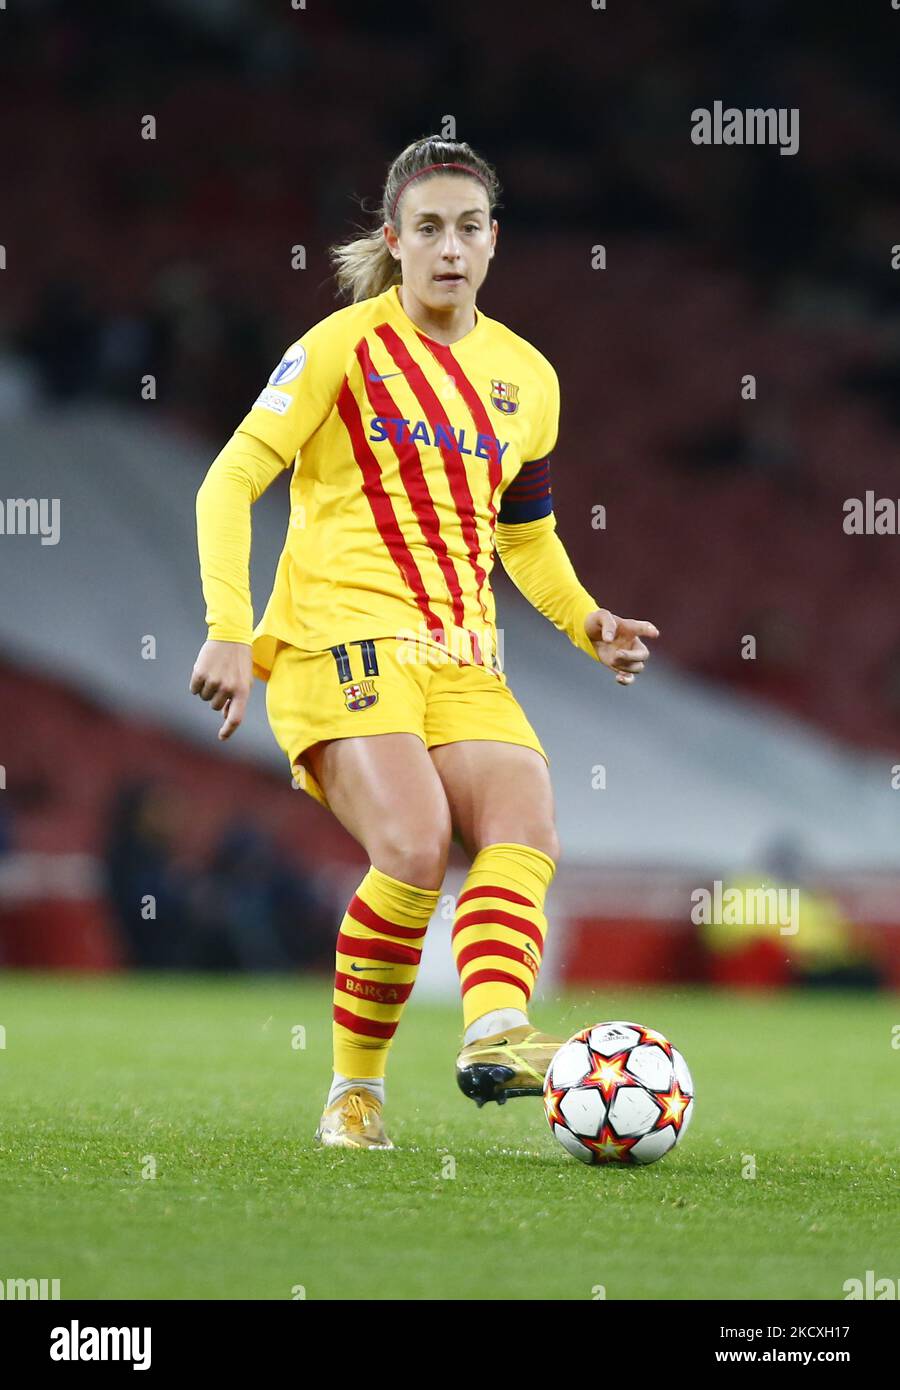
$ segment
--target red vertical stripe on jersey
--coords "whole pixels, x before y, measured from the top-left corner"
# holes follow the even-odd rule
[[[468,408],[478,432],[492,439],[496,438],[491,420],[480,397],[449,348],[419,334],[420,338],[436,360],[453,379]],[[502,480],[502,469],[497,448],[492,446],[489,450],[489,463],[491,487],[490,509],[491,513],[491,529],[493,534],[496,518],[496,509],[493,502],[493,497]]]
[[[440,633],[439,641],[444,635],[443,623],[431,610],[422,577],[402,533],[391,502],[383,486],[380,466],[366,438],[358,404],[345,376],[337,400],[339,414],[349,435],[355,458],[363,477],[362,490],[370,505],[377,528],[397,567],[416,598],[418,607],[426,621],[428,633]]]
[[[482,593],[487,576],[479,560],[480,548],[473,501],[462,456],[442,443],[440,449],[450,489],[458,514],[471,565],[477,581],[477,595],[485,628],[489,625]],[[404,373],[408,384],[417,398],[430,427],[434,438],[439,424],[453,437],[453,428],[443,407],[420,365],[413,359],[402,339],[390,324],[377,325],[375,331],[384,343],[395,363]],[[492,531],[494,522],[493,492],[496,485],[494,481],[494,459],[489,461],[491,484],[490,502]],[[494,438],[486,413],[482,411],[487,427],[483,432]],[[500,465],[497,459],[497,482],[500,475]],[[498,451],[490,448],[491,456]]]
[[[419,450],[411,440],[407,439],[400,443],[390,439],[398,460],[400,476],[422,533],[436,557],[450,594],[455,626],[463,627],[464,621],[464,606],[460,581],[454,564],[448,553],[446,542],[440,533],[438,516],[424,475]],[[370,381],[370,373],[376,374],[366,341],[362,339],[356,348],[356,355],[362,369],[366,392],[371,405],[377,415],[398,420],[402,413],[384,383]]]

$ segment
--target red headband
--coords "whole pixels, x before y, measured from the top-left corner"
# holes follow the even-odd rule
[[[429,171],[447,168],[464,170],[467,174],[481,181],[490,198],[488,187],[482,176],[475,170],[464,164],[458,163],[446,162],[427,165],[410,175],[401,185],[394,199],[391,211],[391,218],[394,218],[400,197],[405,188],[412,180]]]

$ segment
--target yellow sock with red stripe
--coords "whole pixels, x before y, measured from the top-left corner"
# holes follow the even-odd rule
[[[544,909],[545,896],[557,868],[553,860],[543,852],[521,844],[499,843],[484,847],[474,859],[457,903],[452,936],[452,947],[460,979],[466,1029],[479,1017],[497,1009],[512,1008],[526,1011],[541,962],[547,925]]]
[[[439,901],[440,890],[429,890],[401,882],[372,866],[364,877],[343,918],[337,942],[333,1016],[334,1071],[346,1077],[362,1079],[384,1077],[389,1048],[416,977],[428,923]]]

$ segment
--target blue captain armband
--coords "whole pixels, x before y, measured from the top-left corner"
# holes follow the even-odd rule
[[[505,524],[530,522],[548,516],[552,510],[549,457],[524,463],[519,472],[503,494],[496,522]]]

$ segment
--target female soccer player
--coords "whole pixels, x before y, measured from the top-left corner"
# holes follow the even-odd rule
[[[547,1066],[561,1041],[533,1029],[526,1015],[547,931],[544,900],[559,858],[548,759],[496,660],[495,603],[489,581],[495,550],[520,592],[582,650],[630,685],[650,655],[642,638],[659,636],[652,623],[621,619],[598,605],[579,582],[555,530],[548,465],[558,430],[559,388],[554,368],[532,345],[475,307],[497,243],[495,171],[465,143],[430,137],[405,148],[389,169],[377,228],[331,251],[339,285],[354,301],[317,323],[291,345],[209,472],[197,496],[198,544],[209,635],[193,668],[190,690],[224,714],[218,737],[228,739],[242,722],[253,675],[265,682],[269,723],[301,787],[329,808],[364,849],[371,863],[339,927],[333,1000],[334,1078],[315,1138],[326,1145],[390,1149],[382,1115],[387,1054],[416,976],[427,925],[438,903],[451,840],[455,835],[473,861],[455,910],[452,944],[461,983],[465,1032],[456,1067],[459,1086],[478,1103],[540,1093]],[[282,470],[292,466],[290,518],[270,600],[254,631],[249,584],[251,506]]]

